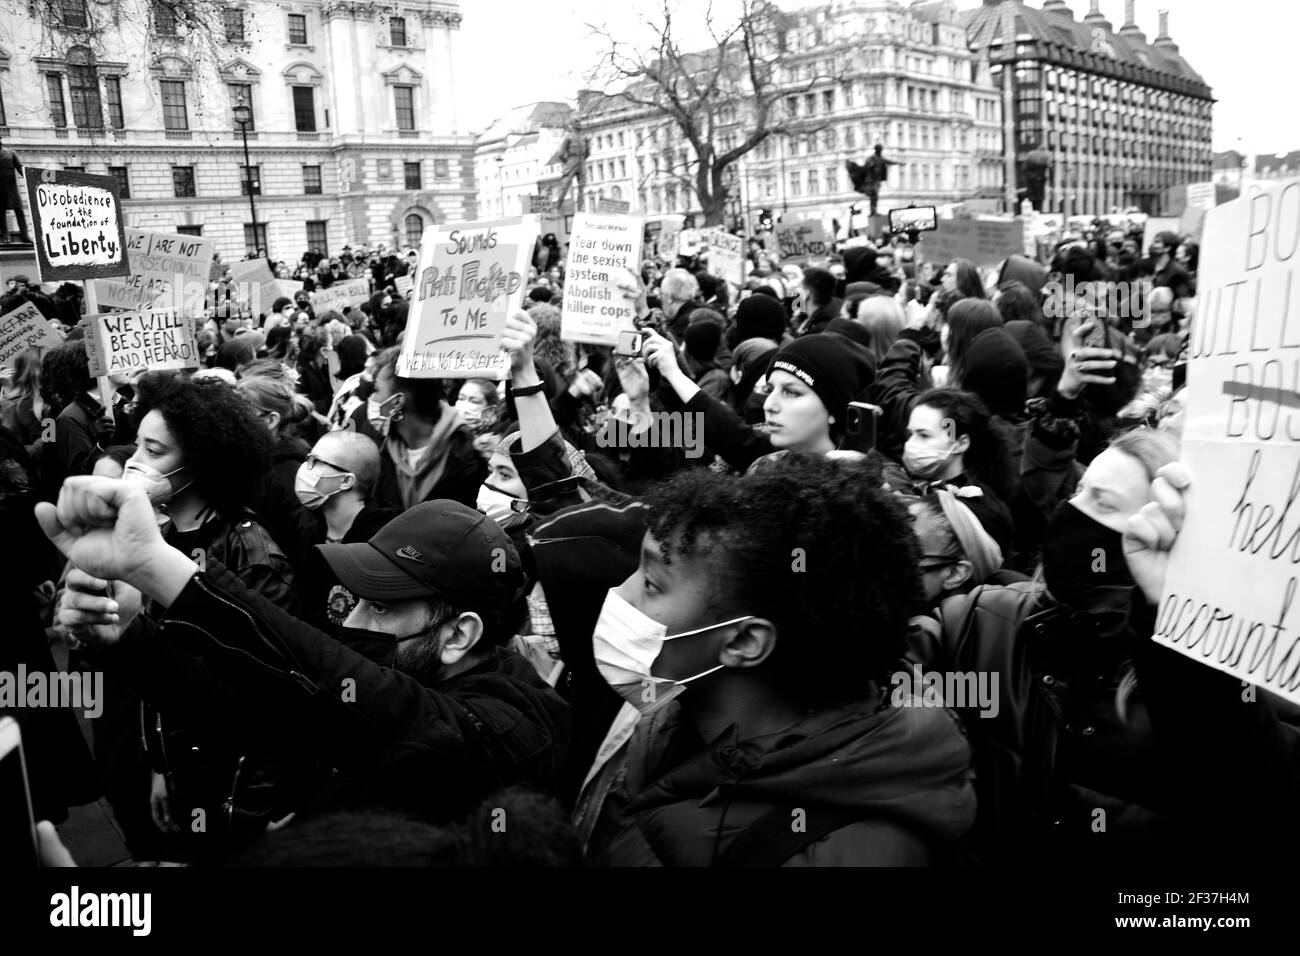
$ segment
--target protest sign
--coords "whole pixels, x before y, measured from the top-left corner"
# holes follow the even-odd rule
[[[1153,639],[1197,661],[1300,703],[1300,508],[1293,507],[1300,490],[1300,280],[1300,179],[1262,185],[1257,193],[1214,208],[1206,214],[1196,317],[1190,332],[1184,428],[1180,456],[1192,475],[1184,522],[1171,555]]]
[[[1213,182],[1192,183],[1186,186],[1186,204],[1179,221],[1179,232],[1197,237],[1201,232],[1205,213],[1216,206],[1216,188]]]
[[[95,283],[99,306],[137,310],[163,305],[188,311],[202,310],[204,303],[216,240],[182,235],[126,229],[126,241],[131,269],[126,279],[99,279]]]
[[[232,263],[226,268],[232,282],[241,283],[257,284],[274,281],[275,277],[271,271],[265,258],[257,258]]]
[[[538,234],[538,217],[528,216],[489,221],[432,225],[425,232],[416,283],[397,369],[400,376],[419,378],[504,378],[509,370],[508,354],[500,347],[507,316],[521,305],[529,262]]]
[[[618,331],[635,329],[633,307],[616,288],[626,269],[638,274],[643,234],[643,219],[636,217],[578,213],[575,218],[566,270],[562,317],[562,339],[605,345],[617,345]]]
[[[526,197],[529,214],[544,215],[554,215],[556,211],[555,201],[551,198],[538,195],[530,195]]]
[[[254,289],[252,301],[253,312],[261,314],[269,314],[277,300],[281,298],[295,299],[298,293],[304,290],[304,283],[299,281],[278,279],[263,283]]]
[[[28,167],[24,172],[34,224],[37,268],[41,281],[75,280],[128,275],[130,269],[117,182],[113,177],[57,170]]]
[[[618,215],[627,214],[630,210],[630,204],[628,201],[605,198],[600,198],[597,202],[596,212],[599,214],[605,214]]]
[[[328,289],[319,289],[309,294],[312,307],[317,316],[326,311],[333,310],[341,313],[345,308],[358,306],[370,298],[370,281],[364,277],[342,281],[336,281]],[[409,289],[413,280],[409,277],[405,277]],[[401,292],[400,279],[397,290]]]
[[[1018,220],[941,220],[936,231],[921,233],[921,247],[927,260],[933,262],[949,262],[959,258],[969,260],[979,267],[993,265],[1013,254],[1023,254],[1025,248],[1024,225]]]
[[[702,239],[700,230],[692,228],[682,228],[678,234],[678,240],[677,255],[685,257],[694,257],[698,254],[702,245]]]
[[[175,308],[132,312],[108,313],[86,317],[87,356],[90,361],[90,374],[95,377],[140,370],[155,370],[196,368],[200,365],[195,320]]]
[[[701,230],[702,241],[709,249],[708,273],[738,285],[743,284],[745,276],[745,260],[742,239],[718,227]]]
[[[1144,255],[1150,247],[1156,235],[1162,232],[1167,231],[1178,233],[1180,229],[1180,220],[1176,218],[1158,217],[1148,217],[1144,226],[1142,251]]]
[[[805,262],[812,257],[824,257],[831,252],[832,241],[823,222],[819,220],[786,221],[775,226],[775,234],[782,262]]]
[[[414,279],[409,275],[397,277],[395,280],[395,284],[398,294],[409,299],[409,297],[414,285]]]
[[[14,310],[0,317],[0,368],[9,367],[28,347],[53,347],[62,343],[63,337],[44,317],[37,307],[29,302],[25,302]]]

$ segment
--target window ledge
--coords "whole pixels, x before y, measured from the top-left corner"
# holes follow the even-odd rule
[[[310,52],[315,52],[315,46],[307,44],[299,44],[289,43],[285,45],[287,50],[304,50]]]

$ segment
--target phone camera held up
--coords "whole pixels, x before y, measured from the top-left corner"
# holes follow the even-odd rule
[[[845,436],[840,449],[865,453],[873,450],[876,446],[877,426],[878,419],[884,412],[879,406],[860,402],[850,402],[847,409]]]
[[[631,358],[640,357],[646,338],[645,332],[635,331],[619,331],[619,338],[614,354],[618,356]]]

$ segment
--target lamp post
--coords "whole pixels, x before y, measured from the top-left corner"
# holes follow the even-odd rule
[[[504,163],[504,155],[498,155],[495,160],[498,172],[499,195],[500,207],[500,216],[505,217],[504,198],[504,175],[503,171]]]
[[[241,102],[233,107],[233,118],[240,129],[242,140],[252,224],[253,244],[255,249],[259,248],[257,228],[258,223],[254,198],[254,182],[248,148],[247,131],[248,126],[252,121],[252,111],[250,106]],[[269,235],[263,251],[267,258],[270,259],[269,240]]]

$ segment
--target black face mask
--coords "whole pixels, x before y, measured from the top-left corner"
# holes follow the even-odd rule
[[[397,641],[392,635],[357,628],[341,627],[339,631],[339,639],[344,645],[362,655],[372,662],[381,666],[392,668],[396,657]]]
[[[1079,614],[1126,612],[1128,601],[1135,583],[1130,573],[1122,548],[1122,534],[1104,526],[1068,502],[1062,502],[1047,527],[1043,553],[1044,574],[1048,588],[1056,599]]]

